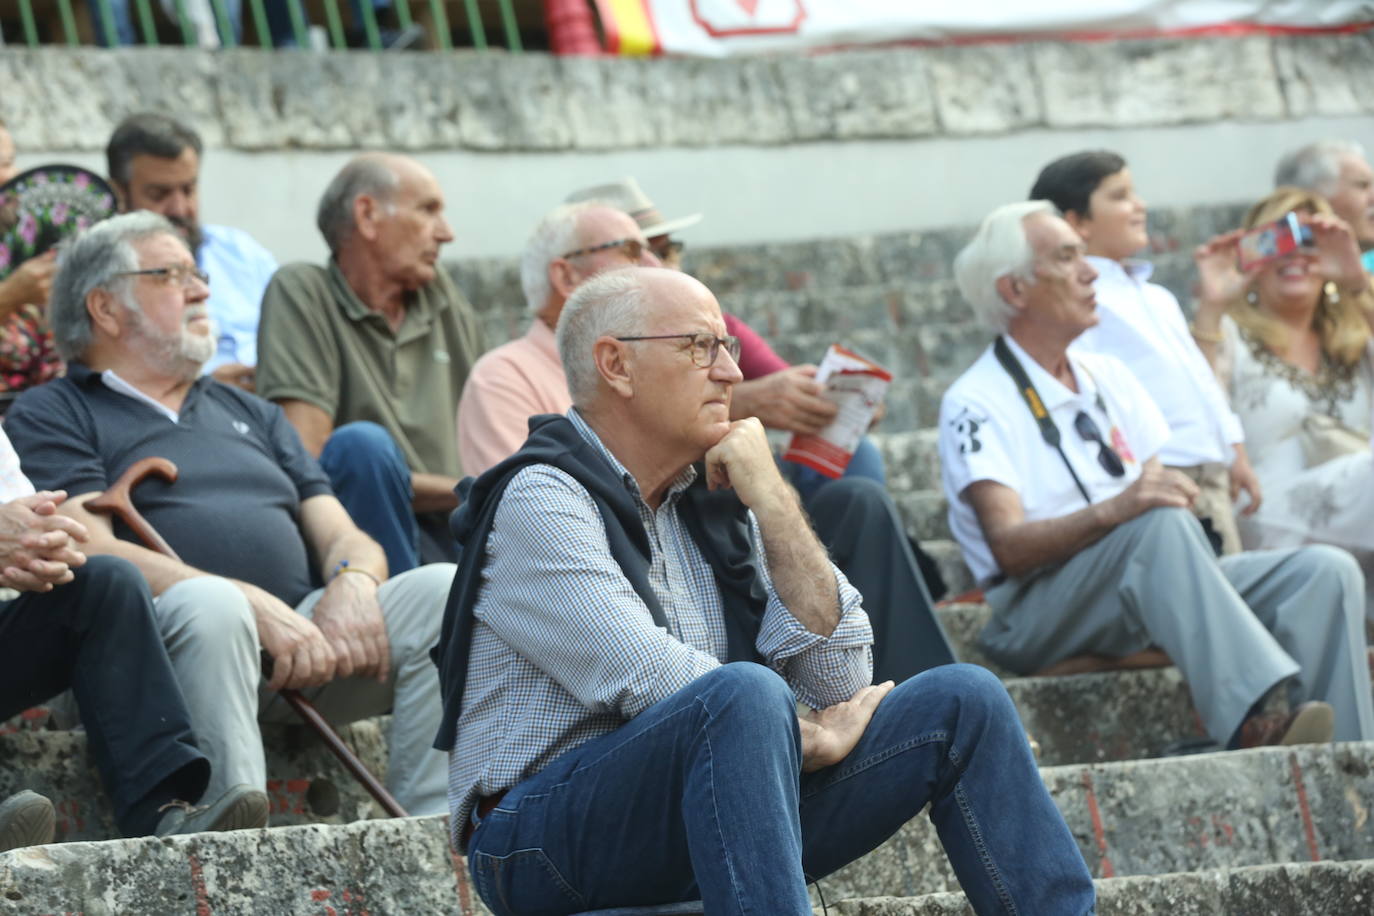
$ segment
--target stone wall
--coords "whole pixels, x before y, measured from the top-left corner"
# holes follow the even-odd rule
[[[1160,208],[1231,204],[1256,198],[1268,187],[1278,155],[1305,141],[1334,135],[1374,143],[1374,35],[1166,39],[1079,43],[1042,42],[854,51],[817,56],[713,60],[574,59],[478,52],[393,54],[66,48],[0,49],[0,113],[15,134],[21,166],[64,160],[104,172],[103,149],[113,125],[133,110],[174,112],[201,131],[207,144],[202,171],[202,220],[245,228],[284,261],[320,259],[326,254],[312,219],[325,183],[357,148],[382,147],[412,152],[434,171],[446,195],[456,237],[445,257],[508,256],[517,253],[538,217],[574,189],[634,174],[667,214],[702,212],[707,218],[683,235],[690,246],[730,245],[928,230],[970,224],[996,205],[1022,197],[1045,161],[1076,149],[1110,147],[1126,155],[1145,198]]]
[[[594,59],[470,52],[446,54],[282,53],[248,49],[214,52],[180,49],[6,49],[0,53],[0,116],[11,123],[21,149],[101,150],[113,125],[130,110],[157,109],[180,113],[200,127],[209,146],[244,150],[390,148],[415,151],[457,149],[513,152],[775,144],[996,134],[1034,129],[1141,128],[1226,120],[1263,121],[1374,113],[1374,97],[1366,90],[1374,71],[1374,34],[1333,36],[1166,39],[1076,43],[1041,42],[845,52],[818,56],[705,60]]]

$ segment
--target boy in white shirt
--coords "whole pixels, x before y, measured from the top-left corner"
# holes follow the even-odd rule
[[[1226,555],[1241,550],[1233,504],[1242,489],[1249,495],[1243,514],[1251,514],[1261,505],[1260,485],[1246,454],[1242,429],[1208,363],[1190,335],[1201,334],[1186,321],[1174,295],[1158,284],[1148,283],[1153,265],[1132,258],[1148,245],[1146,205],[1134,189],[1131,173],[1122,157],[1110,151],[1088,151],[1061,157],[1043,168],[1031,191],[1031,199],[1051,201],[1086,245],[1087,259],[1099,275],[1094,284],[1099,322],[1073,342],[1072,352],[1107,353],[1125,363],[1162,411],[1170,434],[1158,453],[1163,465],[1180,471],[1197,483],[1200,492],[1192,508],[1200,518],[1209,519]]]

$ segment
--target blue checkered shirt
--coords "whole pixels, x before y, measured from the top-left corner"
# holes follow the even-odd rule
[[[576,746],[607,733],[719,665],[728,657],[722,600],[711,570],[677,513],[678,501],[696,474],[690,466],[671,485],[657,512],[644,503],[635,481],[573,409],[567,414],[576,429],[611,465],[633,497],[651,544],[649,581],[662,606],[669,628],[659,628],[609,551],[603,519],[587,491],[565,473],[548,465],[530,465],[509,482],[493,520],[477,602],[466,686],[449,768],[450,825],[456,847],[477,798],[508,789]],[[767,604],[755,645],[759,653],[791,686],[800,701],[819,709],[847,699],[872,679],[872,633],[857,590],[835,569],[842,618],[828,638],[805,629],[780,601],[768,576],[761,535],[753,522],[753,535],[767,592]]]

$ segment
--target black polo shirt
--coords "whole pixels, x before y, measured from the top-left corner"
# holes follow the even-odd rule
[[[313,580],[309,553],[299,526],[301,501],[331,491],[326,475],[305,449],[279,406],[203,375],[192,385],[175,422],[151,405],[109,388],[98,373],[74,362],[65,377],[24,391],[5,417],[4,428],[20,457],[24,472],[38,489],[65,489],[72,496],[105,489],[137,460],[154,455],[171,460],[180,471],[175,485],[151,476],[134,490],[134,505],[189,566],[253,583],[294,607],[311,589]],[[116,520],[116,535],[137,543],[132,532]]]

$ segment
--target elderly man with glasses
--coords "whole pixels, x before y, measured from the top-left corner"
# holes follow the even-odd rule
[[[529,419],[538,415],[566,412],[573,402],[555,340],[555,329],[567,300],[580,285],[609,269],[659,265],[636,221],[620,209],[593,201],[558,206],[540,222],[527,244],[521,264],[522,283],[533,318],[527,334],[484,355],[474,367],[464,391],[458,414],[459,449],[465,468],[475,475],[515,453],[529,433]],[[801,491],[803,503],[832,558],[865,596],[876,636],[875,669],[880,677],[901,680],[926,669],[956,660],[933,611],[932,603],[894,505],[880,484],[861,477],[847,477],[820,488]],[[703,360],[712,344],[703,338],[688,346]],[[740,357],[740,339],[728,335],[732,358]]]
[[[1158,408],[1128,369],[1111,356],[1070,351],[1069,344],[1098,321],[1093,285],[1097,275],[1077,234],[1048,201],[1003,206],[989,215],[954,264],[963,297],[999,337],[945,394],[940,419],[940,456],[952,530],[994,613],[980,638],[987,654],[1013,671],[1029,674],[1084,655],[1104,657],[1107,665],[1157,646],[1180,668],[1210,739],[1227,748],[1374,738],[1374,709],[1365,654],[1362,573],[1344,551],[1321,546],[1216,557],[1200,524],[1188,510],[1198,489],[1184,474],[1163,467],[1158,455],[1170,432]],[[1292,709],[1268,713],[1267,696],[1284,688]]]
[[[432,814],[445,810],[445,760],[429,746],[441,713],[436,677],[427,653],[438,637],[438,616],[454,567],[439,563],[391,576],[381,547],[354,524],[279,407],[200,373],[215,349],[206,278],[171,223],[157,214],[138,212],[114,217],[86,231],[63,251],[49,311],[58,348],[69,363],[67,377],[30,389],[16,401],[5,422],[25,472],[39,486],[72,494],[56,508],[89,530],[88,553],[123,557],[136,565],[152,590],[157,623],[200,745],[213,766],[208,799],[242,784],[261,794],[267,779],[258,721],[294,718],[274,689],[304,689],[322,714],[336,722],[391,712],[387,784],[411,814]],[[142,458],[170,459],[180,471],[177,482],[148,481],[132,495],[134,506],[180,556],[177,560],[139,545],[127,529],[86,506]],[[263,685],[260,649],[272,659],[270,678]]]
[[[871,850],[928,805],[956,874],[979,912],[1088,913],[1094,890],[1075,842],[1040,780],[1013,706],[997,679],[984,669],[950,664],[901,682],[872,684],[872,633],[860,594],[826,556],[792,487],[780,476],[758,419],[730,420],[731,392],[742,376],[716,299],[700,282],[675,271],[635,267],[603,273],[582,283],[565,304],[554,339],[574,405],[565,415],[537,417],[521,450],[471,482],[453,525],[463,549],[438,650],[445,709],[437,746],[451,750],[450,797],[453,843],[466,852],[478,892],[496,914],[561,913],[702,899],[706,913],[811,916],[806,884]],[[797,715],[797,699],[820,711]]]

